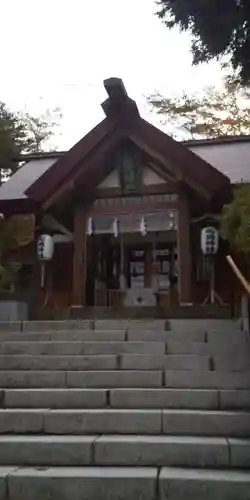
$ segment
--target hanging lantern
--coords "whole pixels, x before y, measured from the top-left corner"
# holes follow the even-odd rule
[[[140,232],[142,236],[146,236],[147,234],[147,227],[144,216],[141,217],[140,226]]]
[[[90,217],[88,218],[87,227],[87,235],[90,236],[93,234],[93,221],[92,217]]]
[[[115,218],[113,220],[113,234],[115,238],[117,238],[119,233],[118,220],[119,219]]]
[[[213,227],[206,227],[202,229],[201,234],[201,248],[204,255],[213,255],[217,253],[218,252],[219,244],[219,233],[217,229]]]
[[[44,234],[39,237],[37,244],[37,251],[38,259],[42,261],[49,261],[52,259],[54,251],[54,240],[52,236],[45,234]]]
[[[169,217],[170,221],[169,222],[169,230],[173,230],[175,225],[174,220],[175,217],[173,212],[170,212]]]

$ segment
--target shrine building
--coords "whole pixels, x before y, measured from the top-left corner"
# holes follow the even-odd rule
[[[231,138],[203,141],[178,142],[146,121],[140,116],[136,103],[128,96],[122,80],[113,77],[103,82],[108,96],[102,107],[106,118],[68,151],[28,155],[25,163],[0,189],[0,210],[6,218],[16,215],[33,216],[34,230],[31,239],[5,258],[20,264],[23,273],[18,288],[34,307],[48,307],[57,310],[72,310],[78,315],[90,308],[128,309],[145,307],[168,311],[173,308],[203,305],[208,293],[209,267],[201,250],[200,235],[202,228],[208,226],[219,227],[219,218],[223,205],[232,199],[232,185],[240,180],[240,157],[242,162],[244,182],[250,182],[250,171],[248,164],[250,141],[246,138]],[[230,304],[236,288],[236,281],[226,261],[227,243],[220,239],[219,248],[215,258],[215,286],[221,306]],[[52,236],[54,247],[52,258],[44,264],[38,259],[37,240],[41,234]]]

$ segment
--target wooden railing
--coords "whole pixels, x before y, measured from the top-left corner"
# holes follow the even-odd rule
[[[248,294],[250,297],[250,285],[248,281],[247,281],[230,255],[229,254],[226,258],[228,262],[234,273],[241,283],[245,290]]]

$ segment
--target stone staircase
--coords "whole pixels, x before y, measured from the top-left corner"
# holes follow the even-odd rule
[[[148,321],[102,320],[98,321],[0,324],[0,470],[0,500],[130,500],[250,500],[250,355],[248,335],[240,330],[229,320],[173,320],[168,331],[163,320]]]

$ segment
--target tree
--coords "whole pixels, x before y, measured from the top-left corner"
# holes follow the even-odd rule
[[[19,158],[21,154],[33,152],[39,152],[52,135],[55,122],[51,120],[52,115],[48,109],[44,116],[36,117],[31,116],[27,113],[14,112],[10,111],[4,103],[0,102],[0,184],[4,181],[20,167],[20,163]],[[12,291],[15,287],[17,271],[13,263],[4,260],[5,256],[10,252],[28,243],[33,239],[34,231],[34,219],[32,215],[24,216],[13,216],[6,219],[0,216],[0,291]],[[57,109],[52,113],[58,113]]]
[[[213,87],[206,87],[200,95],[188,95],[184,93],[179,97],[167,98],[158,93],[147,97],[148,102],[156,112],[162,117],[165,124],[170,124],[173,129],[183,129],[192,139],[213,138],[229,135],[242,135],[250,133],[250,88],[246,86],[242,86],[238,83],[229,75],[224,81],[223,87],[220,89]],[[178,132],[171,135],[178,137]]]
[[[15,250],[32,242],[34,236],[35,220],[33,215],[27,214],[29,215],[14,215],[6,219],[3,217],[0,218],[0,291],[14,291],[16,282],[18,269],[13,262],[6,260],[6,258],[10,252]]]
[[[49,110],[47,110],[45,116],[34,117],[26,113],[16,112],[10,111],[4,102],[0,102],[0,184],[7,177],[16,171],[20,166],[18,159],[22,153],[23,154],[41,151],[46,143],[53,133],[54,128],[57,123],[50,118],[56,113],[59,114],[59,110],[55,109],[51,114]]]
[[[249,259],[250,257],[250,185],[242,185],[235,188],[234,197],[233,201],[224,207],[221,219],[221,233],[223,238],[228,240],[232,248],[246,257],[246,260],[250,263]]]
[[[241,83],[247,83],[250,79],[250,4],[249,0],[158,0],[157,4],[159,8],[157,15],[161,18],[168,28],[178,27],[183,31],[188,31],[191,35],[191,49],[193,56],[193,63],[197,64],[201,62],[206,62],[215,57],[228,56],[234,70],[238,71]]]

